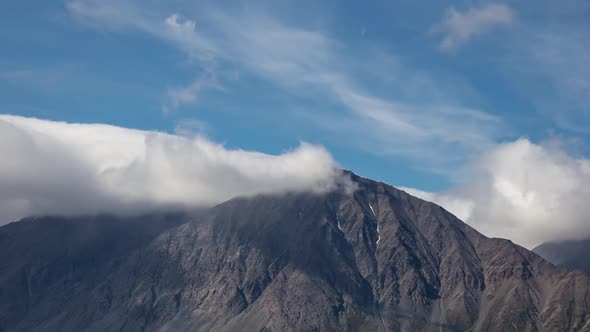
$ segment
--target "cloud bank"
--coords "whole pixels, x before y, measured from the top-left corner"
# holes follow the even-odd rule
[[[508,238],[521,245],[532,247],[546,241],[582,238],[590,236],[590,167],[590,160],[577,158],[567,153],[559,144],[538,145],[524,139],[500,145],[479,158],[471,167],[468,175],[469,181],[461,186],[445,193],[431,193],[405,188],[411,194],[437,203],[488,236]]]
[[[298,148],[279,155],[270,155],[251,151],[231,150],[202,137],[187,137],[157,132],[136,130],[100,124],[72,124],[6,115],[0,115],[0,153],[3,157],[0,167],[0,225],[25,216],[51,214],[68,215],[104,213],[132,213],[167,208],[209,206],[237,196],[296,191],[321,191],[329,189],[341,181],[339,168],[328,152],[321,147],[302,142]]]
[[[451,51],[463,44],[467,42],[475,36],[483,34],[494,28],[511,24],[514,19],[514,14],[510,7],[502,4],[496,4],[492,3],[481,7],[475,8],[471,8],[462,13],[451,7],[447,9],[442,21],[433,30],[445,34],[438,47],[443,51]]]

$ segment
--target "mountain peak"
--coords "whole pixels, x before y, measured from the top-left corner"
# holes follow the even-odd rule
[[[81,256],[53,256],[39,254],[48,250],[41,244],[22,260],[6,259],[2,265],[3,276],[0,286],[8,300],[0,302],[2,328],[10,330],[41,330],[59,327],[71,330],[272,330],[380,330],[384,331],[445,329],[450,330],[550,330],[560,325],[578,329],[590,327],[590,309],[584,298],[590,294],[589,276],[559,269],[533,253],[506,240],[486,238],[442,208],[387,185],[346,172],[357,186],[355,191],[305,192],[235,198],[197,215],[176,215],[170,223],[120,251],[95,259],[102,247],[91,244]],[[43,219],[0,228],[0,246],[5,249],[9,242],[13,253],[31,250],[14,239],[20,236],[36,236],[27,230],[44,227]],[[149,228],[161,218],[145,218],[134,223],[124,219],[95,228],[98,237],[111,238],[114,225],[134,225],[120,228],[113,243],[123,242],[135,227]],[[61,252],[71,252],[73,239],[65,238],[60,242],[46,244],[60,247]],[[62,225],[67,229],[90,223],[90,219]],[[572,309],[563,313],[558,308],[568,305]],[[36,243],[42,243],[43,234],[37,234]],[[14,285],[21,285],[7,292]]]

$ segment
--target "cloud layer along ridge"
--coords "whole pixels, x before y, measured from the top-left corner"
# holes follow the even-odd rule
[[[72,124],[6,115],[0,115],[0,152],[4,158],[0,166],[0,225],[25,216],[49,214],[70,215],[104,213],[128,213],[165,208],[209,206],[237,196],[296,191],[321,191],[333,187],[339,179],[340,170],[328,152],[322,147],[304,143],[295,149],[279,155],[270,155],[253,151],[230,150],[203,137],[188,137],[156,132],[135,130],[100,124]]]

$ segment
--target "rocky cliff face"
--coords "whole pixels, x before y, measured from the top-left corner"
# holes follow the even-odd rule
[[[193,331],[284,331],[288,330],[405,331],[502,331],[570,331],[590,330],[590,276],[580,272],[569,272],[554,266],[535,254],[506,240],[486,238],[437,205],[420,200],[392,187],[351,175],[358,188],[353,194],[338,190],[325,194],[304,193],[233,199],[203,213],[142,218],[141,223],[120,220],[96,239],[77,246],[75,236],[63,236],[44,220],[20,222],[0,228],[0,325],[4,330],[73,331]],[[64,232],[90,222],[79,220],[75,222],[55,221]]]

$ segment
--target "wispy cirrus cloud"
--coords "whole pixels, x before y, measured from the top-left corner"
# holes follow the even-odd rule
[[[210,89],[223,90],[223,87],[218,83],[214,77],[200,77],[191,82],[189,85],[183,86],[170,87],[167,92],[168,102],[162,106],[162,110],[166,113],[176,109],[180,107],[197,103],[199,95],[204,89]]]
[[[131,29],[149,34],[175,46],[207,71],[215,72],[223,68],[232,67],[267,80],[287,93],[305,98],[320,99],[336,106],[334,111],[321,114],[311,111],[309,119],[322,128],[327,126],[333,131],[344,126],[335,124],[353,122],[359,124],[356,130],[334,134],[348,137],[352,135],[372,153],[399,155],[427,160],[442,159],[452,151],[459,156],[492,144],[502,121],[482,111],[463,105],[446,94],[448,86],[439,85],[416,69],[396,63],[395,68],[382,66],[379,78],[368,71],[358,72],[358,63],[385,63],[380,53],[371,51],[352,57],[349,46],[318,30],[289,25],[260,12],[245,12],[219,11],[209,7],[190,17],[189,12],[169,11],[162,9],[140,9],[131,2],[119,6],[119,2],[72,1],[67,6],[71,14],[79,20],[93,26],[100,25],[109,30]],[[169,93],[173,105],[195,101],[203,86],[197,81],[195,84]],[[383,80],[395,91],[394,96],[384,96],[372,93],[367,84],[371,80]],[[107,15],[114,7],[118,8],[115,15]],[[360,131],[361,126],[369,130]],[[411,84],[420,81],[416,86]]]
[[[490,3],[479,7],[470,8],[463,12],[458,11],[453,7],[448,8],[445,13],[441,22],[434,26],[432,31],[444,35],[439,44],[440,50],[448,52],[456,49],[476,36],[484,34],[496,28],[510,25],[515,19],[515,14],[511,8],[503,4]]]
[[[590,121],[590,41],[589,43],[590,33],[579,30],[566,29],[557,27],[553,29],[547,29],[536,32],[529,39],[529,47],[525,53],[526,60],[521,60],[523,67],[527,67],[535,76],[543,78],[546,82],[546,93],[538,93],[533,96],[539,109],[550,115],[560,127],[579,132],[589,132],[586,124]],[[548,101],[546,96],[551,96],[559,102]]]
[[[23,68],[0,71],[0,82],[4,81],[11,84],[25,84],[45,90],[51,90],[61,86],[71,78],[77,69],[73,64],[60,64],[41,68]]]

